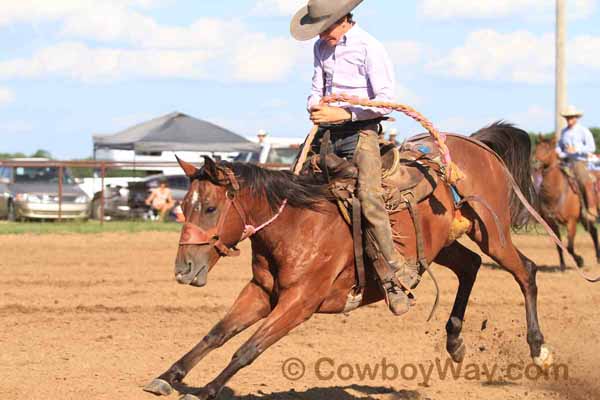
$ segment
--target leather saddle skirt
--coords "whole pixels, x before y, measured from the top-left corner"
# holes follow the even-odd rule
[[[407,146],[399,148],[391,144],[385,144],[381,146],[382,167],[382,183],[386,207],[391,214],[406,208],[406,195],[412,195],[417,203],[429,196],[436,188],[439,182],[441,166],[439,160],[439,155],[434,152],[428,143],[412,142]],[[322,161],[320,155],[314,155],[308,161],[303,170],[303,174],[310,174],[321,180],[329,177],[329,188],[334,199],[338,200],[350,207],[350,199],[355,196],[357,186],[358,170],[355,164],[330,152]]]

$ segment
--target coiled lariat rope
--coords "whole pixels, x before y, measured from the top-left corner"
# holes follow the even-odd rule
[[[441,158],[441,162],[444,168],[443,174],[446,181],[450,184],[454,184],[464,177],[464,175],[457,165],[452,162],[450,152],[446,144],[446,135],[437,130],[431,122],[420,113],[411,107],[406,105],[395,103],[379,101],[375,101],[342,94],[326,96],[322,99],[322,103],[327,104],[341,102],[365,107],[386,108],[401,112],[418,122],[424,128],[429,132],[440,153]]]

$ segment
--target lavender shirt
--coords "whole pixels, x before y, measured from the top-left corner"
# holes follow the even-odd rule
[[[567,127],[563,129],[560,140],[557,145],[556,150],[560,158],[568,158],[574,160],[587,161],[589,154],[593,154],[596,150],[594,138],[590,130],[578,123],[571,128]],[[567,154],[566,151],[568,146],[572,146],[575,149],[576,153],[572,154]]]
[[[323,95],[344,94],[380,101],[394,101],[394,94],[395,82],[393,65],[383,45],[358,26],[354,25],[334,48],[329,47],[325,42],[319,39],[314,45],[314,71],[311,94],[308,99],[308,110],[314,105],[318,105]],[[343,107],[352,113],[352,121],[373,119],[389,114],[392,110],[380,108],[370,108],[350,105],[345,103],[331,105]]]

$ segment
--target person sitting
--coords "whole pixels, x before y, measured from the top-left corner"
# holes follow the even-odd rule
[[[158,188],[153,189],[151,193],[145,201],[145,204],[149,206],[154,210],[159,211],[159,221],[165,221],[166,217],[170,211],[175,205],[170,188],[168,187],[166,179],[161,179]]]
[[[567,110],[561,114],[567,120],[567,127],[563,129],[560,139],[557,144],[556,150],[560,158],[566,160],[570,165],[573,171],[578,184],[585,194],[585,198],[588,208],[582,207],[584,217],[591,222],[595,222],[598,217],[596,192],[594,188],[595,178],[588,169],[588,159],[595,153],[596,149],[594,138],[590,130],[579,123],[579,119],[583,116],[583,112],[578,110],[573,106],[569,106]]]

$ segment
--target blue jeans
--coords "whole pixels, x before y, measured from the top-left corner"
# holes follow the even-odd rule
[[[357,195],[361,204],[363,216],[366,222],[365,229],[374,237],[380,252],[387,261],[402,265],[403,261],[401,257],[395,250],[389,216],[384,203],[382,184],[382,163],[381,159],[377,123],[363,125],[360,130],[331,129],[332,152],[338,156],[354,162],[358,169],[358,180]],[[313,151],[318,154],[322,137],[327,129],[321,129],[314,140]]]

